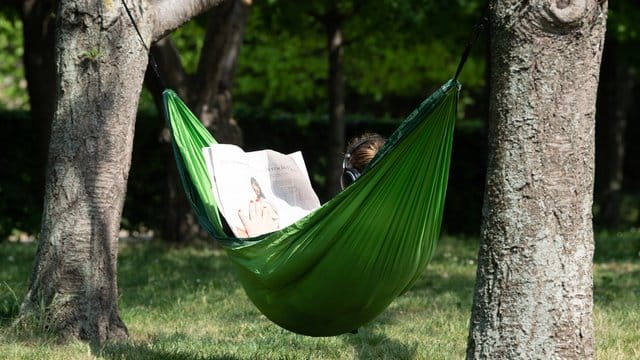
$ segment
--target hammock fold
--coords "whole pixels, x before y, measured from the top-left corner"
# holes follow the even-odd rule
[[[311,336],[332,336],[352,331],[374,319],[398,296],[407,291],[422,273],[432,256],[439,236],[446,191],[460,84],[451,79],[428,98],[402,122],[357,181],[331,200],[299,221],[281,230],[250,239],[238,239],[225,233],[201,149],[217,142],[214,138],[171,89],[164,92],[165,114],[172,134],[175,159],[186,194],[201,225],[224,247],[249,298],[270,320],[290,331]]]

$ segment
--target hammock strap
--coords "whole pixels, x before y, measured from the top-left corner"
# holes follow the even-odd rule
[[[143,46],[148,54],[150,64],[154,72],[154,73],[161,85],[162,89],[166,89],[167,87],[165,83],[160,75],[159,70],[157,63],[150,50],[150,49],[145,42],[138,27],[136,22],[125,1],[126,0],[121,0],[121,1],[130,20]]]
[[[459,63],[455,74],[453,78],[454,81],[457,81],[458,77],[464,66],[469,56],[473,46],[477,40],[480,34],[484,29],[488,22],[488,15],[489,1],[487,1],[484,8],[481,19],[477,23],[474,27],[470,38],[464,50]]]

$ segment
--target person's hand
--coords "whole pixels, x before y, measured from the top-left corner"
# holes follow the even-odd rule
[[[277,215],[276,217],[273,210],[265,201],[256,200],[249,203],[248,212],[246,212],[241,209],[238,210],[238,215],[245,228],[247,236],[252,237],[274,231],[278,229]]]

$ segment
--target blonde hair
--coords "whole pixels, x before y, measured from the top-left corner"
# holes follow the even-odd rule
[[[362,172],[367,165],[375,156],[386,141],[383,137],[375,133],[367,132],[353,139],[349,142],[345,156],[349,157],[347,166],[355,169],[359,172]]]

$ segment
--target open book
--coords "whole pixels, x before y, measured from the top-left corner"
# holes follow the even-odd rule
[[[219,209],[234,233],[238,237],[251,237],[281,229],[295,222],[320,206],[320,202],[311,185],[301,151],[290,154],[284,154],[271,150],[245,152],[238,146],[227,144],[216,144],[210,147],[202,148],[214,192]]]

